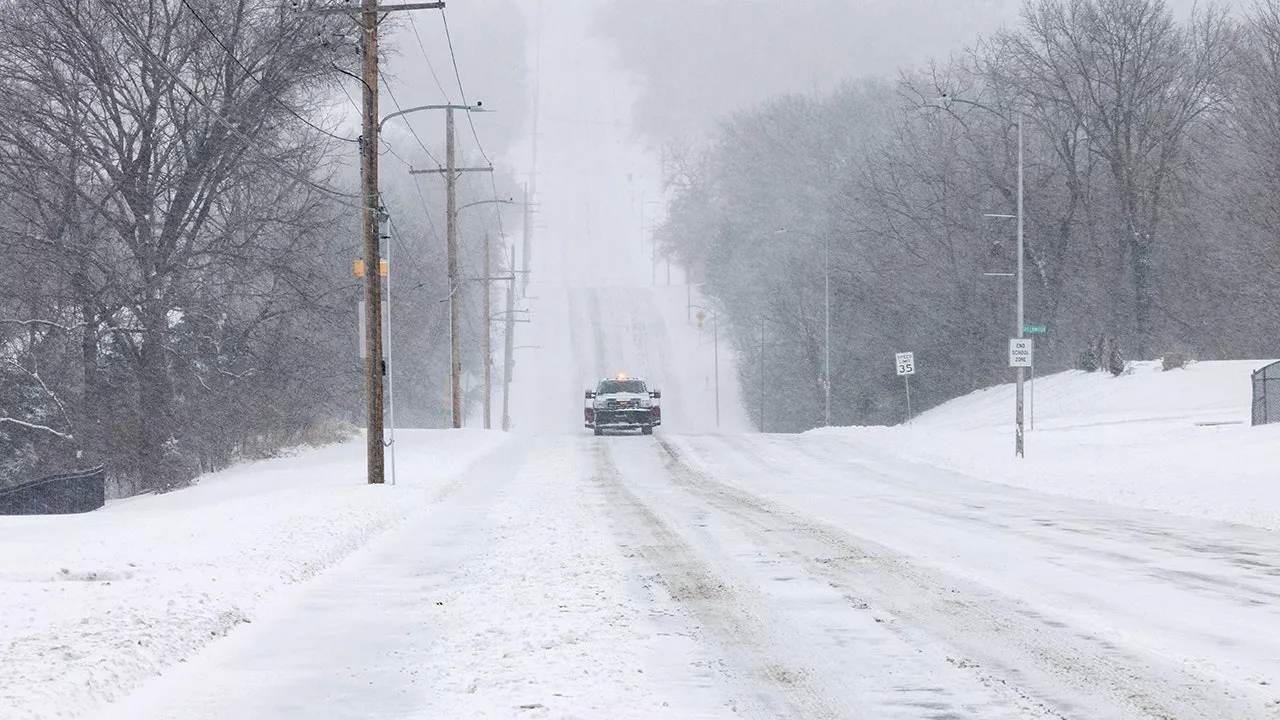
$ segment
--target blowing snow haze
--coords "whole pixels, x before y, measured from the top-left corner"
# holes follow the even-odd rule
[[[648,135],[664,138],[693,135],[730,113],[775,95],[831,90],[843,81],[870,75],[892,78],[899,70],[931,58],[944,58],[983,35],[1018,21],[1022,0],[795,0],[783,3],[760,0],[658,0],[642,3],[625,0],[601,0],[595,30],[615,48],[619,64],[639,88],[634,122]],[[1195,0],[1173,0],[1168,5],[1183,15],[1195,5]]]
[[[1280,232],[1280,0],[1226,4],[1122,0],[454,0],[6,0],[0,33],[0,720],[1280,720],[1280,409]]]

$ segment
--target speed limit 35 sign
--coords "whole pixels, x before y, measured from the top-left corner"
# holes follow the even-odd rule
[[[895,353],[895,360],[897,371],[897,375],[902,376],[915,375],[914,352]]]

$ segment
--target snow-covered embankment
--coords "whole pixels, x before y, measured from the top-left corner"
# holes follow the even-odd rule
[[[1276,462],[1280,454],[1280,426],[1250,427],[1251,372],[1269,361],[1197,362],[1186,368],[1163,372],[1158,363],[1137,363],[1123,376],[1072,371],[1037,379],[1034,386],[1034,430],[1027,431],[1025,459],[1014,458],[1014,390],[1012,384],[982,390],[923,413],[908,427],[819,430],[814,433],[873,442],[903,457],[990,481],[1109,503],[1280,530],[1280,482]],[[1031,396],[1028,392],[1028,423],[1030,427]]]
[[[503,434],[478,431],[400,431],[397,446],[397,485],[377,487],[364,484],[364,444],[362,439],[285,458],[259,462],[204,477],[196,487],[168,494],[118,501],[97,512],[78,516],[0,517],[0,654],[0,715],[7,719],[75,717],[119,697],[173,663],[181,662],[240,623],[250,622],[266,600],[334,565],[378,535],[423,509],[479,458],[505,442]]]

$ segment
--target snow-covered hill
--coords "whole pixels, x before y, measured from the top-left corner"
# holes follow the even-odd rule
[[[1014,389],[1012,384],[985,389],[944,404],[917,417],[911,427],[815,430],[815,434],[873,441],[902,456],[983,479],[1069,496],[1280,530],[1280,484],[1276,480],[1275,459],[1280,448],[1280,426],[1250,427],[1250,374],[1270,361],[1197,362],[1187,368],[1163,372],[1158,363],[1137,363],[1123,376],[1072,371],[1037,379],[1032,392],[1028,387],[1028,427],[1025,459],[1014,458]],[[1034,402],[1034,431],[1029,427]]]

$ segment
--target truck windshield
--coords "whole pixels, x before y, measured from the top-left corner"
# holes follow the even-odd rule
[[[644,394],[646,390],[645,382],[638,380],[627,380],[623,381],[613,380],[609,380],[600,382],[598,390],[598,394],[610,394],[623,393]]]

